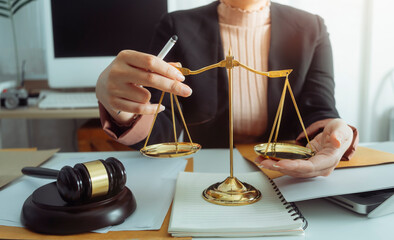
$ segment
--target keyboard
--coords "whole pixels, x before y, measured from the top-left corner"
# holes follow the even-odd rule
[[[40,95],[40,99],[43,99],[38,103],[38,107],[42,109],[65,109],[86,108],[98,108],[98,101],[96,97],[95,92],[42,92]]]

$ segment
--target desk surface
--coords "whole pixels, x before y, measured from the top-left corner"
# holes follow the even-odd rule
[[[72,119],[95,118],[99,118],[99,113],[98,108],[74,109],[39,109],[34,98],[30,99],[29,97],[29,106],[11,110],[0,108],[0,119],[7,118],[33,119]],[[27,90],[31,93],[38,93],[42,90],[51,90],[46,79],[41,80],[26,80],[24,85]],[[71,89],[74,91],[95,91],[95,88],[79,88],[77,89]]]
[[[68,109],[41,109],[35,106],[28,106],[30,107],[25,107],[11,110],[2,108],[0,111],[0,119],[9,118],[34,119],[60,119],[95,118],[99,118],[99,112],[98,108]]]
[[[275,237],[275,240],[314,239],[318,240],[347,239],[369,240],[372,239],[392,239],[394,236],[394,230],[393,226],[394,218],[394,214],[372,219],[359,215],[323,199],[314,199],[295,203],[308,221],[309,225],[304,236],[279,237]],[[194,172],[229,172],[229,151],[225,149],[204,149],[193,155],[194,161]],[[235,175],[238,173],[253,171],[259,171],[254,165],[242,158],[238,151],[234,151],[234,169]],[[105,152],[101,153],[95,152],[89,153],[59,153],[56,155],[64,155],[68,154],[69,157],[75,157],[83,155],[96,158],[101,154],[106,155],[110,154],[116,157],[127,156],[140,153],[136,152]],[[123,239],[131,236],[125,232],[112,232],[110,237],[114,239]],[[106,235],[97,236],[97,234],[87,234],[82,238],[87,239],[93,238],[100,239]],[[12,231],[12,228],[0,227],[0,238],[4,235],[3,230]],[[66,236],[65,238],[72,238],[72,236]],[[386,146],[393,146],[393,143]],[[256,238],[259,239],[268,239],[266,238]],[[246,239],[251,240],[251,238]]]

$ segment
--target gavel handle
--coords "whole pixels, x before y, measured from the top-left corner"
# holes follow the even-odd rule
[[[25,175],[31,176],[34,177],[43,178],[56,179],[58,175],[59,171],[57,170],[47,168],[35,167],[25,167],[22,169],[22,173]]]

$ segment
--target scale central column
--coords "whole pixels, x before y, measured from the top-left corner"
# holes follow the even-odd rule
[[[230,158],[230,177],[233,178],[233,97],[232,99],[233,91],[232,71],[233,70],[232,68],[228,68],[228,83],[229,107],[229,138]]]
[[[249,184],[241,182],[233,176],[233,100],[232,98],[233,88],[232,71],[234,67],[234,58],[229,50],[229,56],[226,56],[226,67],[228,70],[228,83],[229,105],[229,139],[230,161],[230,176],[226,178],[223,182],[219,182],[212,185],[203,191],[202,195],[205,200],[212,203],[222,205],[229,205],[234,206],[245,205],[253,203],[258,201],[261,197],[261,192]]]

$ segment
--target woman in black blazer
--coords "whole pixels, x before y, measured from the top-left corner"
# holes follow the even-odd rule
[[[144,122],[152,122],[147,116],[154,113],[157,105],[148,102],[157,103],[162,91],[170,92],[186,98],[179,98],[181,103],[185,119],[194,142],[200,143],[204,148],[217,148],[228,147],[228,84],[227,73],[223,67],[185,78],[173,67],[155,56],[173,34],[180,38],[164,60],[168,62],[180,62],[184,66],[193,70],[221,61],[225,58],[220,35],[217,10],[218,2],[214,2],[208,5],[195,9],[171,13],[164,16],[158,27],[152,43],[151,55],[128,50],[121,52],[114,61],[101,75],[98,81],[96,90],[102,116],[108,126],[103,128],[115,138],[121,138],[124,133]],[[346,151],[352,152],[354,145],[352,130],[339,116],[335,107],[333,69],[331,46],[326,28],[321,18],[297,9],[271,2],[270,10],[271,20],[271,36],[268,61],[268,70],[293,69],[289,79],[306,127],[317,122],[322,122],[321,130],[310,134],[317,136],[311,141],[318,153],[308,161],[291,161],[283,160],[279,162],[259,159],[262,167],[278,170],[295,177],[311,177],[321,175],[327,175],[332,171]],[[149,143],[173,141],[171,111],[168,94],[162,103],[166,108],[158,116]],[[292,103],[288,97],[283,114],[283,120],[279,137],[285,140],[296,139],[302,131]],[[268,81],[268,126],[272,126],[284,81]],[[238,7],[249,6],[265,0],[227,0],[228,4],[233,4]],[[131,142],[136,149],[142,147],[147,133],[139,133],[143,137],[140,142]],[[266,142],[269,131],[260,137],[260,142]],[[178,134],[182,123],[177,122]],[[150,89],[142,88],[135,85],[142,85]],[[130,145],[126,139],[123,143]]]

